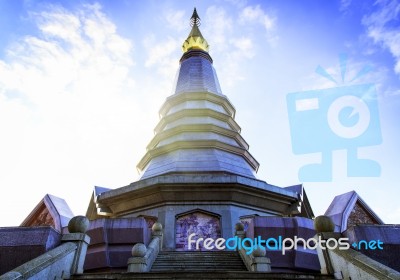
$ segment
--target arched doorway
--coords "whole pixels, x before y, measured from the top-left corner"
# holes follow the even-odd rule
[[[191,211],[180,214],[176,216],[176,250],[180,250],[182,251],[189,250],[188,245],[188,238],[190,234],[195,234],[192,240],[196,240],[199,238],[211,238],[216,239],[221,237],[221,233],[220,216],[216,214],[202,210],[197,209]],[[196,250],[195,246],[192,250]],[[200,245],[200,251],[202,248]]]

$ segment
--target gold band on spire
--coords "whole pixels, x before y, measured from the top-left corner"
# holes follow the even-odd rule
[[[191,31],[188,37],[184,42],[182,46],[183,52],[186,53],[187,51],[194,50],[202,50],[208,52],[209,48],[208,42],[205,39],[202,35],[199,29],[200,23],[200,18],[197,13],[196,9],[195,7],[192,16],[190,20],[190,24],[192,27]]]

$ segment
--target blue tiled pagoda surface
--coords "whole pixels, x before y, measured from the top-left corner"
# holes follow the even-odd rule
[[[174,94],[178,94],[184,92],[211,92],[217,94],[222,95],[221,89],[217,78],[215,70],[209,60],[203,57],[197,56],[192,56],[182,61],[177,75],[176,85],[173,91]]]
[[[213,172],[217,171],[236,174],[247,177],[255,178],[254,172],[243,158],[237,155],[224,151],[216,149],[183,149],[181,150],[177,150],[157,157],[152,160],[144,172],[141,179],[147,178],[162,174],[173,172]]]

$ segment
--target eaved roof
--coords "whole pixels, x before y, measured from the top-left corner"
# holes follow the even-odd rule
[[[339,195],[335,197],[325,213],[325,215],[330,217],[338,228],[340,232],[347,230],[348,220],[357,203],[361,206],[361,207],[371,218],[376,224],[385,224],[378,216],[367,204],[355,191],[350,191],[350,192]]]

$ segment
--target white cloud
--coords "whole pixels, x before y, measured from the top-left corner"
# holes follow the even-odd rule
[[[170,36],[166,38],[161,38],[157,37],[153,34],[149,34],[143,41],[143,44],[145,48],[147,53],[147,57],[145,63],[145,67],[151,67],[157,70],[157,72],[163,76],[163,78],[171,78],[171,73],[175,73],[177,69],[178,65],[177,57],[175,55],[180,48],[180,45],[184,42],[180,42]]]
[[[27,35],[18,39],[5,50],[6,58],[0,61],[0,153],[0,168],[3,172],[0,178],[0,185],[7,187],[10,202],[0,205],[0,211],[15,213],[9,217],[2,217],[1,225],[19,224],[28,213],[26,207],[32,209],[39,200],[48,192],[65,198],[75,213],[83,214],[87,205],[92,187],[97,183],[107,187],[116,184],[126,184],[136,176],[135,165],[143,151],[135,149],[136,146],[145,147],[147,139],[137,139],[136,135],[148,132],[148,113],[140,105],[138,93],[131,75],[133,63],[132,58],[133,43],[117,33],[116,26],[102,13],[100,5],[85,5],[73,12],[58,6],[50,6],[44,11],[30,13],[30,19],[37,28],[37,35]],[[128,152],[125,147],[133,147]]]
[[[189,20],[186,15],[184,10],[173,10],[171,9],[166,11],[164,16],[167,23],[168,27],[175,29],[173,30],[181,31],[186,29],[188,25]]]
[[[254,23],[261,24],[265,28],[268,42],[272,45],[274,45],[279,37],[275,34],[276,22],[276,17],[275,17],[264,12],[262,8],[258,5],[256,6],[246,6],[241,12],[239,16],[239,23],[244,24]]]
[[[352,1],[353,0],[341,0],[340,3],[340,8],[339,8],[341,12],[346,12],[350,6]]]
[[[380,207],[376,209],[374,209],[376,212],[383,220],[386,224],[398,224],[398,223],[400,219],[400,207],[399,207],[394,206],[390,208],[388,207]]]
[[[382,0],[376,2],[377,10],[371,14],[364,17],[362,22],[367,28],[367,35],[373,39],[374,43],[380,45],[384,48],[387,48],[394,57],[395,61],[394,71],[400,75],[400,32],[399,28],[391,24],[398,19],[400,15],[400,3],[395,0]]]
[[[253,58],[255,54],[254,51],[254,47],[253,42],[250,38],[246,37],[242,37],[232,40],[232,44],[246,57],[249,58]]]
[[[250,22],[261,21],[262,23],[264,16],[265,16],[263,11],[262,10],[258,4],[257,6],[253,7],[252,6],[248,6],[243,9],[241,14],[240,16],[240,20],[243,22]]]
[[[162,38],[158,38],[153,34],[147,36],[143,41],[144,47],[146,48],[148,55],[145,64],[146,67],[150,67],[163,62],[167,57],[171,55],[178,47],[178,42],[171,37],[165,38],[167,39]]]
[[[203,34],[209,43],[212,42],[210,47],[214,51],[226,51],[229,47],[228,42],[230,38],[232,38],[233,21],[232,17],[228,15],[227,11],[223,7],[211,6],[206,10],[206,20],[207,26]]]
[[[247,3],[247,0],[224,0],[227,2],[239,8],[240,8],[244,7]]]
[[[8,62],[1,62],[0,70],[4,75],[14,77],[14,83],[0,76],[0,84],[4,90],[15,90],[38,103],[45,105],[49,99],[62,92],[67,93],[71,87],[81,94],[91,94],[85,90],[104,90],[104,86],[120,86],[128,78],[127,74],[133,63],[130,56],[132,48],[131,42],[117,35],[115,26],[101,13],[98,5],[86,6],[78,15],[70,12],[60,7],[54,7],[48,11],[37,13],[32,13],[31,17],[37,24],[41,33],[39,37],[27,36],[14,44],[8,54]]]

